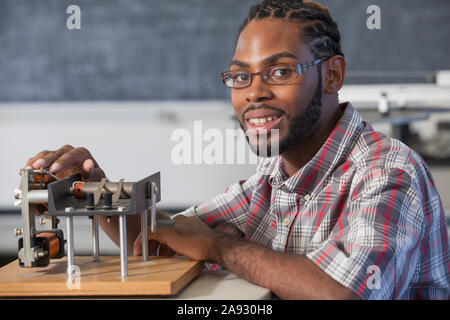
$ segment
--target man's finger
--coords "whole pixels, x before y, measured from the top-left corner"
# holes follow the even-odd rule
[[[93,168],[94,170],[95,165],[93,159],[89,159],[91,158],[88,159],[83,162],[83,163],[82,167],[84,172],[89,173]]]
[[[100,181],[105,175],[104,171],[99,167],[95,167],[95,163],[93,159],[88,159],[83,162],[81,175],[82,174],[84,180],[93,181]]]
[[[159,244],[159,242],[153,239],[151,239],[155,237],[155,233],[148,232],[149,240],[148,238],[149,253],[150,255],[154,255],[156,254],[156,250]],[[139,235],[134,242],[133,253],[134,256],[138,256],[142,255],[142,237],[140,233]]]
[[[53,162],[49,169],[52,173],[56,173],[72,165],[78,165],[82,164],[85,160],[89,159],[93,160],[92,156],[88,150],[84,148],[75,148],[63,154]],[[96,163],[94,160],[94,166]]]
[[[66,145],[55,151],[47,151],[47,150],[40,153],[35,157],[34,157],[33,161],[30,165],[35,169],[45,168],[49,166],[57,159],[65,153],[74,148],[70,145]]]
[[[134,244],[133,254],[134,256],[138,256],[142,255],[142,238],[140,233],[139,235],[135,241]]]
[[[39,159],[43,157],[49,153],[51,153],[51,151],[47,150],[43,150],[45,151],[42,151],[35,156],[28,159],[27,163],[25,164],[25,168],[32,168],[32,165]]]

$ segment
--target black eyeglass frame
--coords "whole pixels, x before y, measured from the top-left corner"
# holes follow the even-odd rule
[[[253,79],[255,75],[261,75],[262,80],[267,84],[274,85],[282,85],[291,82],[299,77],[312,67],[322,62],[331,58],[332,57],[325,57],[317,59],[310,62],[305,63],[293,64],[280,64],[287,66],[295,66],[297,70],[297,76],[284,82],[274,83],[267,82],[268,76],[263,74],[272,68],[279,65],[272,66],[261,71],[252,73],[245,70],[250,76],[250,80],[249,84],[241,87],[235,87],[229,86],[225,83],[229,78],[231,72],[237,72],[238,70],[234,71],[226,71],[221,73],[223,83],[226,87],[234,89],[242,89],[251,86]],[[241,72],[244,70],[239,70]]]

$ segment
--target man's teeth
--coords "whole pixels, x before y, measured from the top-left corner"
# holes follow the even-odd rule
[[[265,118],[259,118],[253,119],[249,119],[249,122],[256,125],[261,125],[267,123],[265,122],[269,122],[277,118],[275,117],[267,117]]]

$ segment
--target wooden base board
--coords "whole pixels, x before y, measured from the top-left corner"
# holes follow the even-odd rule
[[[56,260],[52,260],[49,266],[41,268],[21,268],[16,260],[0,269],[0,297],[51,296],[137,296],[160,295],[174,295],[197,276],[203,268],[203,262],[189,260],[182,256],[168,257],[150,257],[150,261],[143,262],[141,257],[128,257],[128,278],[122,281],[120,274],[120,258],[116,256],[102,256],[99,262],[93,262],[91,256],[76,256],[73,263],[80,268],[76,270],[80,277],[71,282],[67,282],[67,262],[66,257]]]

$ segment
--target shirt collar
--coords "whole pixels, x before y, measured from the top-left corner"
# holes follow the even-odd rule
[[[269,182],[273,188],[284,188],[288,191],[304,194],[308,193],[312,195],[316,189],[326,177],[332,173],[336,167],[343,163],[347,156],[353,148],[354,144],[358,138],[363,127],[363,122],[361,117],[350,103],[346,102],[339,105],[343,113],[341,117],[330,135],[315,156],[303,167],[289,178],[284,168],[284,164],[281,156],[279,156],[272,172],[269,178]]]

